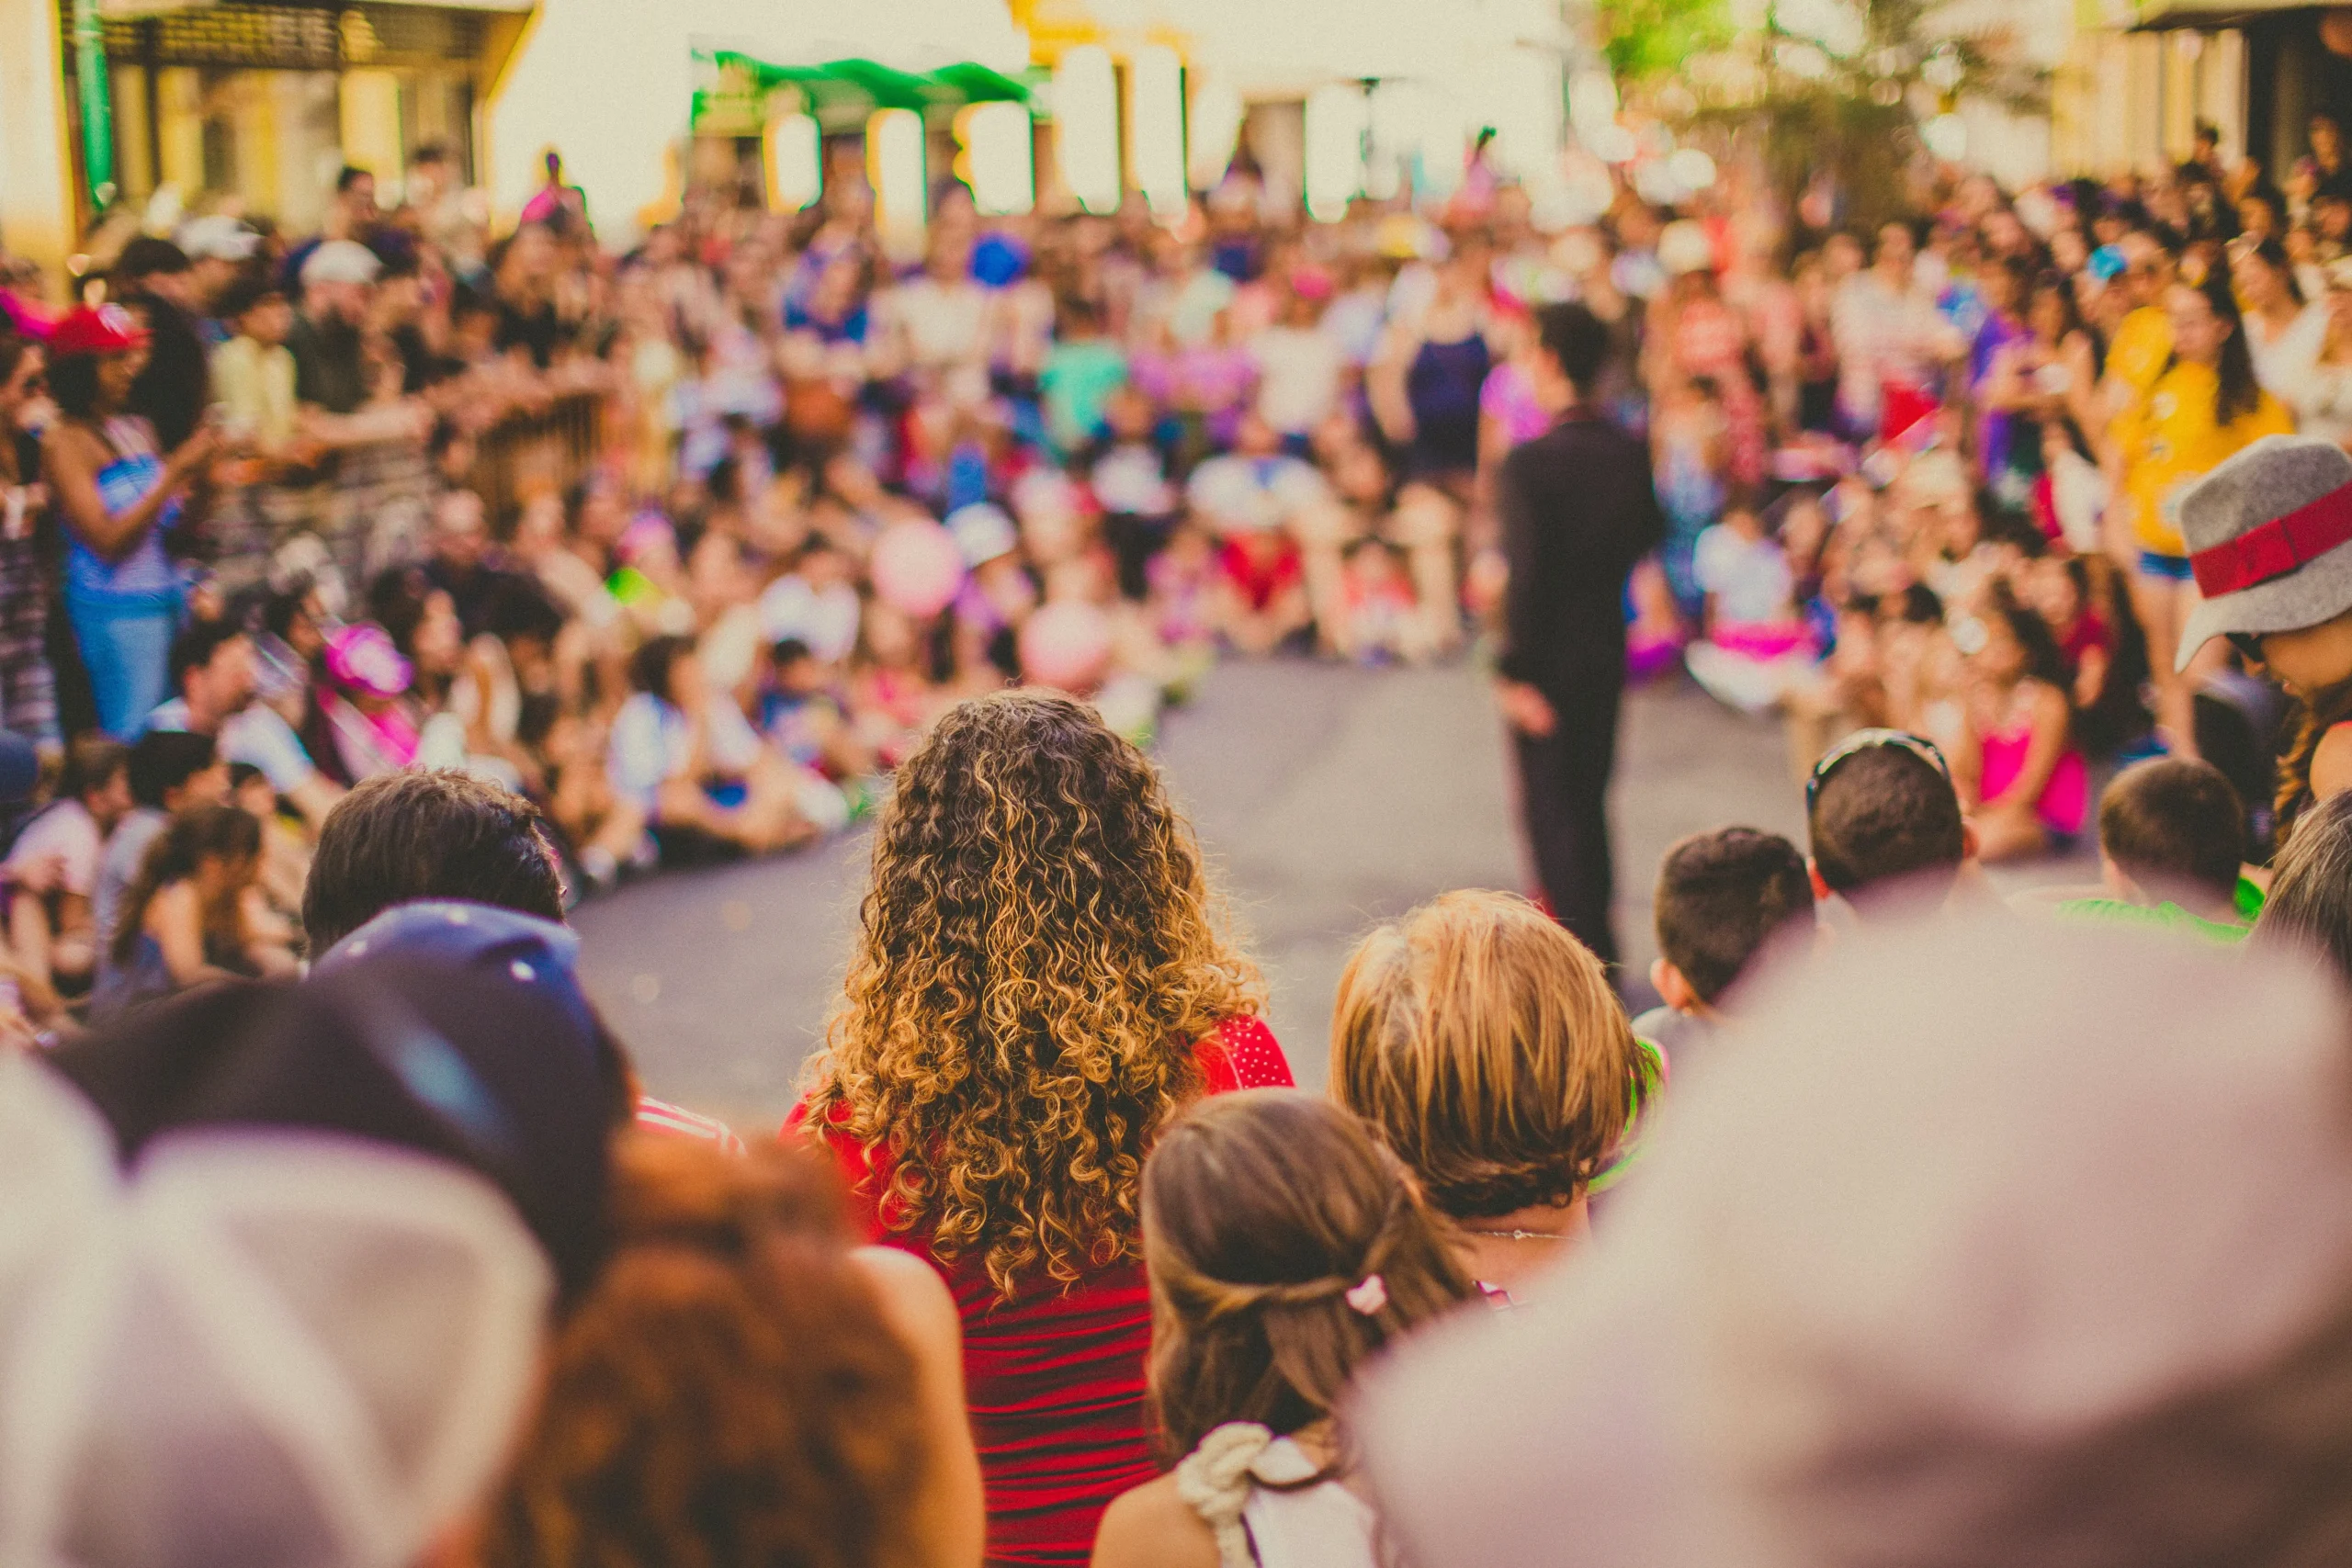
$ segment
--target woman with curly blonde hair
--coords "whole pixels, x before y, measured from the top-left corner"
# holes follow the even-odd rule
[[[875,835],[872,878],[844,995],[796,1122],[818,1129],[842,1163],[872,1235],[929,1258],[944,1272],[962,1314],[971,1409],[988,1494],[988,1557],[1010,1564],[1083,1563],[1102,1510],[1114,1495],[1154,1475],[1145,1435],[1143,1365],[1150,1331],[1139,1234],[1141,1168],[1157,1134],[1173,1115],[1206,1093],[1292,1081],[1280,1048],[1258,1019],[1261,989],[1253,966],[1225,945],[1213,917],[1198,850],[1149,761],[1079,702],[1039,692],[1006,692],[966,702],[946,714],[904,765]]]

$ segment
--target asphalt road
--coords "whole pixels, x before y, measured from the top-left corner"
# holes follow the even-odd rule
[[[1380,671],[1282,660],[1221,666],[1189,705],[1164,721],[1158,754],[1198,833],[1242,938],[1270,982],[1272,1025],[1305,1085],[1323,1082],[1330,1000],[1347,953],[1365,928],[1451,887],[1529,886],[1515,827],[1501,728],[1472,668]],[[859,832],[794,857],[650,878],[580,910],[587,981],[656,1095],[726,1117],[746,1132],[773,1126],[794,1101],[796,1079],[834,1000],[866,871],[867,840]],[[1649,889],[1661,852],[1681,834],[1736,822],[1799,835],[1804,816],[1777,721],[1743,719],[1679,681],[1635,691],[1627,703],[1615,799],[1620,933],[1636,985],[1651,960]]]

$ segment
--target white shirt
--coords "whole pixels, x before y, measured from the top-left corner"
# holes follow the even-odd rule
[[[50,806],[32,820],[17,838],[1,869],[15,874],[50,857],[57,857],[62,869],[58,886],[63,891],[85,897],[92,896],[96,885],[104,840],[94,818],[79,799],[65,799]]]
[[[1300,459],[1283,456],[1258,457],[1229,454],[1204,461],[1193,472],[1187,488],[1189,503],[1215,527],[1279,528],[1303,510],[1327,498],[1329,487],[1317,469]]]
[[[216,736],[219,754],[223,761],[254,766],[267,779],[275,792],[284,796],[301,787],[315,776],[316,769],[300,739],[282,716],[264,704],[254,702],[228,718]],[[150,715],[146,728],[151,730],[183,731],[189,729],[189,713],[184,698],[173,698],[159,705]]]
[[[2246,343],[2257,382],[2295,413],[2300,426],[2304,421],[2306,408],[2321,400],[2312,380],[2325,342],[2328,321],[2325,305],[2315,302],[2303,307],[2287,325],[2271,334],[2258,317],[2249,314],[2244,321]]]
[[[1250,350],[1261,374],[1257,412],[1275,430],[1285,434],[1307,434],[1336,408],[1346,363],[1344,351],[1337,340],[1317,329],[1276,324],[1259,333]]]
[[[608,773],[615,791],[654,811],[662,784],[685,776],[692,752],[692,723],[683,711],[648,693],[638,693],[626,701],[615,717],[609,745]],[[717,774],[739,774],[749,770],[758,758],[762,741],[734,703],[714,695],[707,702],[707,722],[704,761]]]
[[[760,629],[771,644],[788,637],[799,639],[819,660],[832,663],[845,657],[856,644],[862,608],[854,587],[838,582],[820,592],[797,573],[787,573],[768,586],[758,603]]]
[[[1840,367],[1839,400],[1851,413],[1875,421],[1881,408],[1883,384],[1890,380],[1924,386],[1935,361],[1951,346],[1956,332],[1935,309],[1934,297],[1916,283],[1908,293],[1897,293],[1874,271],[1863,271],[1843,284],[1832,303],[1831,326]]]
[[[1788,619],[1792,577],[1781,547],[1769,538],[1746,539],[1723,524],[1703,530],[1694,547],[1693,575],[1701,589],[1714,598],[1716,617],[1725,623],[1752,625]]]
[[[978,284],[966,280],[944,284],[925,275],[899,287],[891,296],[893,313],[905,337],[909,354],[917,365],[942,366],[978,360],[985,348],[988,295]]]

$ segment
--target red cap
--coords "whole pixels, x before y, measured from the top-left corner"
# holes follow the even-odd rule
[[[110,303],[95,307],[84,306],[73,310],[56,323],[49,338],[49,350],[55,358],[85,354],[111,354],[144,345],[150,337],[147,329],[121,305]]]

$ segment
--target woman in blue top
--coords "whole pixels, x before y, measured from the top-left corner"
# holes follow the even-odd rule
[[[183,604],[185,581],[164,548],[164,536],[177,519],[185,492],[219,448],[217,434],[204,426],[166,457],[160,453],[149,421],[124,412],[131,386],[146,361],[146,333],[127,310],[111,305],[77,309],[59,322],[51,341],[50,389],[62,416],[42,445],[44,473],[64,529],[63,604],[90,679],[100,728],[126,740],[138,735],[150,711],[168,696],[167,658]]]

